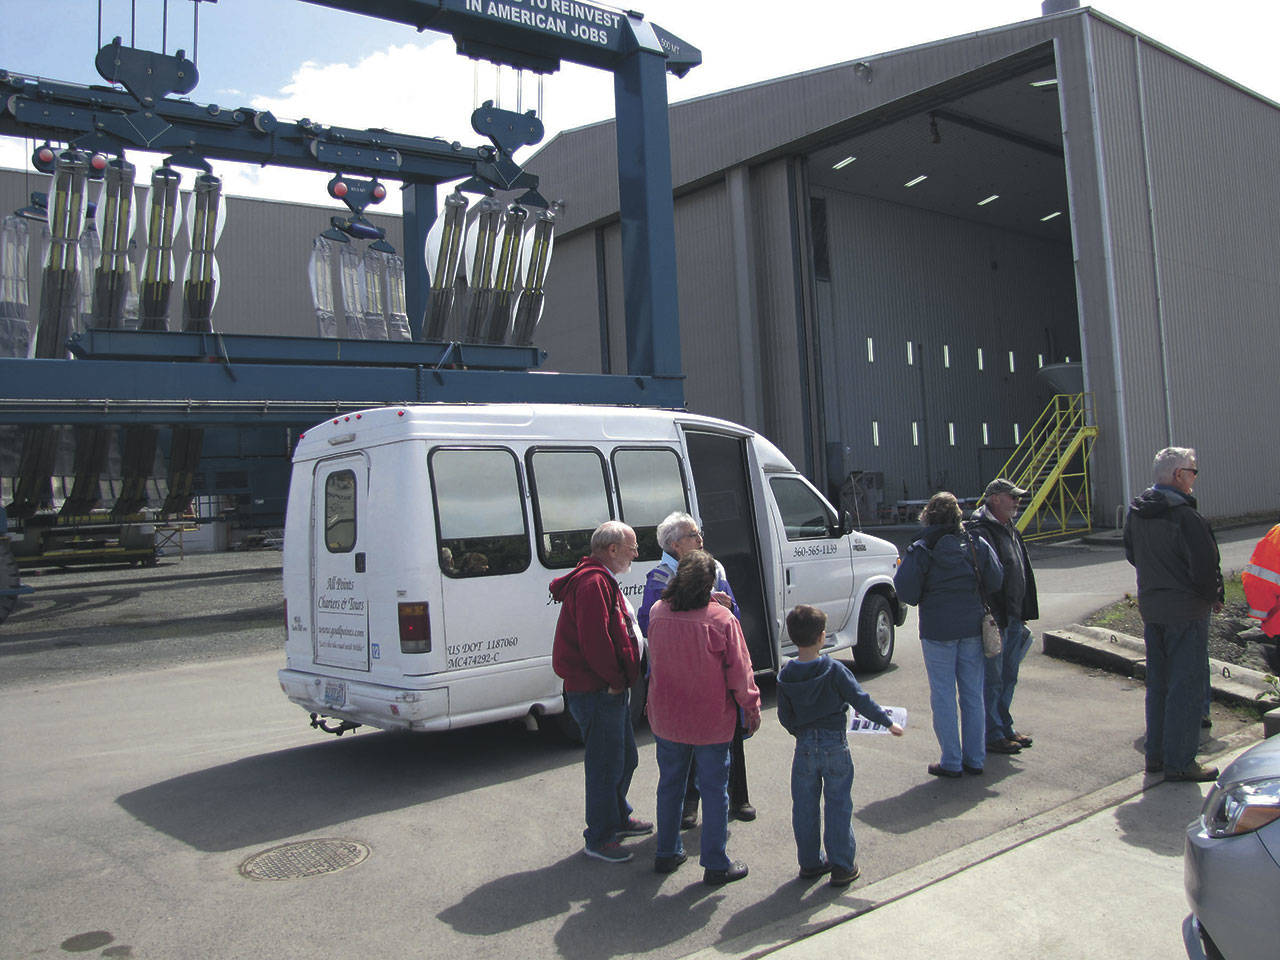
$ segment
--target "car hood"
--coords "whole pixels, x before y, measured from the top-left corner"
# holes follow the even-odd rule
[[[1218,778],[1218,783],[1225,786],[1234,783],[1268,777],[1280,777],[1280,736],[1273,736],[1246,751],[1230,763]]]

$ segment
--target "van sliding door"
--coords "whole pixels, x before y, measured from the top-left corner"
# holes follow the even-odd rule
[[[685,439],[706,549],[723,564],[740,610],[743,631],[755,670],[777,670],[765,596],[761,555],[751,489],[745,438],[685,429]]]

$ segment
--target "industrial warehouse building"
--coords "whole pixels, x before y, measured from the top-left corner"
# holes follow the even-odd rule
[[[975,496],[1056,390],[1038,368],[1060,364],[1058,384],[1090,394],[1098,433],[1091,463],[1095,525],[1111,525],[1117,508],[1147,485],[1153,452],[1169,444],[1196,446],[1205,475],[1198,493],[1202,509],[1215,516],[1274,510],[1280,503],[1280,454],[1271,424],[1280,400],[1274,345],[1280,314],[1280,107],[1087,7],[821,69],[676,105],[670,111],[683,365],[689,408],[758,427],[829,490],[851,470],[883,475],[884,503],[925,498],[938,488]],[[617,191],[612,122],[559,134],[530,163],[548,197],[566,197],[544,324],[538,339],[556,370],[626,372]]]
[[[1199,493],[1202,510],[1215,516],[1272,511],[1280,504],[1280,456],[1268,427],[1280,398],[1273,365],[1280,293],[1280,107],[1088,7],[829,67],[676,105],[670,109],[682,358],[689,409],[748,424],[766,434],[833,496],[850,471],[875,479],[869,503],[883,513],[944,488],[972,497],[1004,462],[1056,391],[1085,392],[1098,433],[1090,463],[1095,525],[1111,525],[1119,507],[1148,484],[1151,454],[1168,443],[1197,447],[1205,474]],[[565,201],[537,344],[548,352],[545,371],[627,373],[614,127],[611,121],[559,134],[529,161],[545,196]],[[301,205],[232,199],[219,252],[223,284],[213,321],[219,331],[310,336],[317,332],[305,278],[311,242],[333,211]],[[7,211],[21,205],[42,176],[2,172],[0,199]]]

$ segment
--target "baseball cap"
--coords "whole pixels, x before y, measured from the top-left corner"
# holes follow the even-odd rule
[[[984,493],[984,497],[989,497],[994,494],[1009,494],[1015,497],[1024,497],[1029,491],[1018,487],[1009,480],[1002,478],[998,478],[991,481],[987,486]]]

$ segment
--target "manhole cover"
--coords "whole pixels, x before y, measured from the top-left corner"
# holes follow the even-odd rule
[[[357,841],[325,838],[308,840],[281,845],[251,856],[240,865],[240,873],[249,879],[262,880],[285,880],[305,878],[339,871],[363,861],[369,854],[369,848]]]

